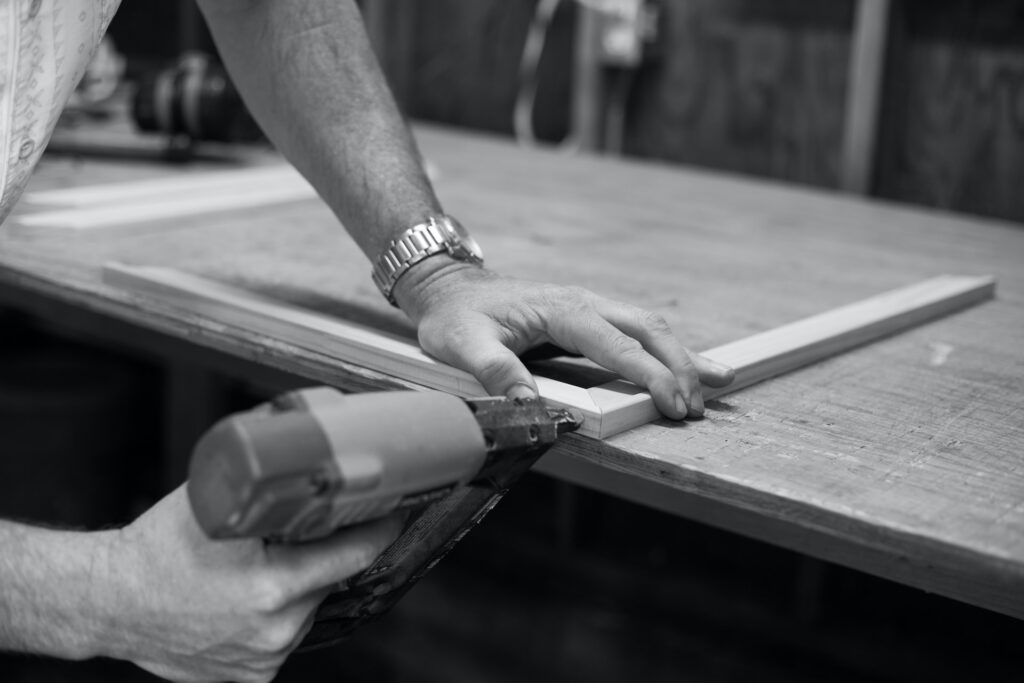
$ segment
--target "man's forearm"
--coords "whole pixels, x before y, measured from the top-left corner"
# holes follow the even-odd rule
[[[105,619],[103,612],[110,599],[102,593],[109,582],[109,535],[117,532],[95,532],[91,533],[56,531],[0,521],[0,649],[35,653],[74,659],[83,659],[94,655],[94,637]]]
[[[257,120],[280,151],[310,180],[366,254],[375,259],[391,237],[441,209],[419,161],[414,142],[391,96],[365,33],[358,7],[350,0],[306,0],[302,2],[281,2],[277,0],[201,0],[200,4],[229,71]]]
[[[199,0],[221,53],[247,104],[272,141],[318,190],[372,262],[381,255],[391,238],[442,209],[422,168],[409,132],[389,92],[367,38],[355,0]],[[441,255],[417,262],[397,281],[393,293],[398,304],[416,323],[421,347],[436,358],[472,373],[489,393],[524,398],[538,394],[534,378],[516,355],[545,341],[582,354],[650,390],[661,413],[676,419],[704,414],[700,382],[719,386],[732,380],[731,370],[690,355],[661,316],[580,290],[513,280]]]

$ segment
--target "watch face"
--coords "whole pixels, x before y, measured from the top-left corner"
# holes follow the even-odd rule
[[[476,259],[482,261],[483,257],[482,250],[476,241],[456,219],[450,217],[446,217],[446,221],[450,230],[458,237],[460,243],[471,256]]]

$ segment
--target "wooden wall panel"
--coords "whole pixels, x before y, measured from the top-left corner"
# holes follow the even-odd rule
[[[996,0],[980,3],[962,0],[904,1],[903,37],[891,64],[891,75],[883,117],[885,131],[884,154],[878,178],[878,193],[884,197],[947,209],[1024,221],[1024,44],[1024,3],[1019,0]]]
[[[407,113],[417,118],[508,134],[512,134],[512,112],[518,86],[519,61],[537,0],[418,0],[416,40],[413,50],[412,85],[406,105]],[[566,2],[555,16],[541,63],[541,78],[538,85],[535,125],[538,138],[558,139],[565,135],[568,123],[572,56],[573,12],[572,3]]]
[[[825,187],[838,187],[854,0],[809,3],[801,0],[661,0],[661,34],[656,61],[642,69],[632,87],[625,142],[625,153]],[[897,40],[890,53],[891,64],[882,115],[881,149],[871,187],[875,193],[890,199],[1024,221],[1024,195],[1017,188],[1024,175],[1024,0],[898,0]],[[396,33],[384,59],[408,114],[415,118],[510,134],[520,55],[536,0],[502,1],[419,0],[413,20],[388,22]],[[544,56],[535,123],[540,138],[561,139],[568,125],[574,13],[568,1],[556,18]],[[398,8],[411,0],[388,0],[384,4]],[[414,24],[412,31],[399,31],[398,25]]]
[[[838,187],[851,33],[856,0],[661,0],[661,35],[656,61],[642,69],[632,87],[625,143],[626,153],[825,187]],[[1024,174],[1024,0],[897,0],[889,71],[882,113],[880,150],[870,189],[884,198],[1024,222],[1024,193],[1018,189]],[[414,118],[511,135],[520,53],[538,0],[363,0],[385,69],[405,113]],[[125,2],[110,31],[128,58],[131,73],[160,66],[186,46],[211,47],[191,0],[177,0],[156,11]],[[542,61],[535,125],[541,139],[560,140],[568,129],[575,11],[574,3],[566,0],[555,19]]]
[[[634,88],[626,149],[633,154],[825,186],[837,184],[853,3],[849,0],[809,3],[798,0],[665,0],[663,7],[660,61],[644,69]]]
[[[417,23],[420,17],[417,3],[412,0],[359,0],[368,36],[397,103],[403,111],[407,110],[411,94],[417,30]]]

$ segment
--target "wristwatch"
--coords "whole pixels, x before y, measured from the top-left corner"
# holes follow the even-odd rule
[[[409,228],[392,240],[374,264],[372,275],[373,281],[384,296],[393,306],[398,306],[392,294],[396,283],[412,266],[429,257],[441,253],[446,253],[455,259],[479,265],[483,263],[482,251],[479,246],[460,223],[450,216],[438,214],[428,216],[425,221]]]

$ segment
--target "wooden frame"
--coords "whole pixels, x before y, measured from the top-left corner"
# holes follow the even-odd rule
[[[482,395],[486,393],[470,374],[429,358],[417,345],[406,339],[288,304],[246,290],[173,269],[115,264],[104,266],[104,282],[144,299],[155,299],[200,318],[252,332],[432,388],[465,397]],[[724,389],[705,389],[705,397],[712,399],[994,296],[995,278],[946,275],[889,292],[703,352],[705,356],[736,368],[736,381]],[[579,411],[585,419],[580,434],[603,439],[660,417],[649,394],[622,379],[589,389],[537,376],[539,393],[551,403]]]

